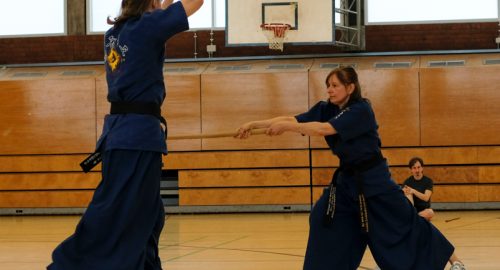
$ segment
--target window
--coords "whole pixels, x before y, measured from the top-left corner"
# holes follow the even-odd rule
[[[340,24],[341,22],[341,20],[340,13],[335,12],[335,24]],[[335,8],[340,8],[340,0],[335,0]],[[359,1],[361,0],[357,0],[355,1]]]
[[[225,28],[225,20],[226,0],[205,0],[203,6],[198,11],[188,18],[190,27],[191,30],[204,29],[221,29]],[[180,0],[174,0],[174,2],[178,2]]]
[[[499,0],[477,0],[473,1],[455,0],[366,0],[366,24],[395,24],[434,23],[470,21],[498,21],[498,4]]]
[[[225,21],[226,13],[226,7],[225,0],[215,0],[215,10],[214,8],[215,23],[214,27],[217,28],[225,28],[226,24],[225,26],[226,20]]]
[[[17,1],[9,0],[0,0],[0,37],[40,36],[66,35],[66,0],[29,0]]]
[[[121,5],[122,0],[87,0],[87,33],[91,34],[93,33],[97,33],[101,34],[107,31],[112,26],[107,24],[107,20],[108,16],[112,19],[118,16],[120,11]]]
[[[122,0],[87,0],[87,22],[88,20],[87,31],[90,34],[101,34],[107,31],[111,26],[107,24],[106,20],[108,16],[112,18],[116,17],[120,11],[121,4]],[[206,29],[213,29],[211,28],[221,29],[225,29],[225,0],[205,0],[203,6],[194,14],[188,18],[190,27],[191,30]],[[174,2],[178,2],[180,0],[174,0]]]

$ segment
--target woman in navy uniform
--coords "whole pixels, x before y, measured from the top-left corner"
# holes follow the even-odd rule
[[[162,165],[162,154],[167,154],[166,135],[160,123],[161,115],[160,108],[165,98],[165,88],[163,74],[163,66],[165,58],[165,44],[168,39],[176,34],[189,29],[187,18],[201,7],[203,0],[182,0],[173,4],[170,0],[123,0],[120,14],[114,21],[108,20],[113,26],[105,35],[104,49],[108,88],[108,100],[111,104],[111,114],[106,115],[102,134],[96,146],[96,153],[102,157],[102,180],[96,189],[92,200],[78,225],[74,234],[60,244],[53,252],[53,263],[46,268],[50,270],[110,270],[114,269],[127,270],[162,269],[158,253],[158,240],[164,224],[165,214],[160,192],[160,185]]]
[[[236,138],[243,139],[249,137],[249,130],[259,128],[268,128],[266,134],[270,136],[282,135],[286,130],[312,136],[323,136],[334,154],[340,159],[340,165],[333,177],[332,182],[314,206],[310,216],[310,231],[304,266],[306,270],[334,269],[339,270],[354,270],[358,268],[368,244],[378,265],[384,270],[442,270],[449,261],[452,265],[452,270],[466,270],[454,253],[454,248],[449,242],[430,222],[419,216],[400,188],[391,177],[387,161],[380,152],[381,142],[377,131],[378,127],[373,110],[368,100],[361,97],[361,90],[355,70],[350,67],[341,67],[332,71],[326,78],[327,91],[329,98],[327,102],[319,102],[307,112],[293,117],[283,116],[267,120],[251,122],[240,127]]]

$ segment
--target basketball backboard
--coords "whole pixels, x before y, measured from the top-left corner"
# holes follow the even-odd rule
[[[269,44],[268,40],[261,31],[260,25],[266,23],[283,23],[291,25],[291,29],[288,31],[284,40],[284,44],[303,45],[335,44],[335,13],[334,0],[298,0],[293,2],[281,0],[226,0],[226,46],[264,46]]]

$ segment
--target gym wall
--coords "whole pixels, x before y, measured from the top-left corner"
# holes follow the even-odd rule
[[[388,159],[393,177],[398,184],[412,174],[407,167],[408,160],[418,155],[425,163],[424,173],[435,180],[433,202],[448,203],[483,203],[500,202],[500,144],[498,120],[500,96],[497,89],[500,64],[485,65],[483,61],[499,59],[498,54],[463,54],[456,55],[402,56],[186,63],[169,63],[164,66],[170,71],[180,68],[191,68],[191,71],[164,72],[168,93],[162,111],[168,122],[170,134],[192,134],[231,130],[248,121],[302,113],[326,96],[325,78],[331,68],[321,68],[322,64],[356,64],[364,96],[370,99],[379,124],[384,156]],[[99,166],[85,175],[77,165],[94,150],[95,144],[102,131],[103,118],[110,108],[106,98],[105,72],[103,66],[74,66],[65,67],[12,68],[0,76],[0,184],[0,208],[13,210],[31,208],[73,208],[87,206],[100,179]],[[248,140],[235,140],[231,138],[173,141],[168,143],[170,154],[164,157],[165,173],[174,173],[179,188],[168,188],[165,201],[174,196],[176,204],[187,207],[261,205],[296,206],[310,207],[328,183],[338,162],[321,138],[311,138],[297,134],[286,134],[279,137],[254,136]],[[221,66],[251,66],[241,70],[214,70]],[[300,65],[301,68],[269,69],[268,65]],[[46,73],[42,76],[16,78],[15,73]],[[464,61],[465,66],[442,66],[446,61]],[[83,76],[71,72],[68,77],[60,74],[68,72],[86,71]],[[374,63],[385,63],[386,68],[375,68]],[[429,62],[440,62],[437,67],[429,67]],[[397,65],[406,67],[387,67],[387,64]]]

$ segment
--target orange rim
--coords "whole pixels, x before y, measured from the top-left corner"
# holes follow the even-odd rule
[[[270,23],[266,23],[268,24],[262,24],[259,26],[263,29],[268,30],[282,30],[280,29],[288,30],[292,27],[291,26],[290,24]]]

